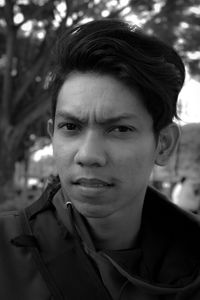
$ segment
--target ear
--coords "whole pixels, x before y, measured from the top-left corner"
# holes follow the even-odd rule
[[[157,165],[163,166],[167,164],[170,157],[173,153],[174,152],[179,141],[180,135],[180,131],[179,126],[175,123],[171,123],[160,131],[157,148],[157,153],[156,157],[155,162]]]
[[[52,119],[49,119],[47,123],[47,131],[51,139],[53,138],[54,128],[54,123]]]

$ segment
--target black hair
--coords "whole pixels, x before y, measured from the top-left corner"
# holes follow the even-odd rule
[[[178,95],[183,85],[185,77],[185,70],[184,65],[180,57],[173,48],[157,38],[144,32],[136,26],[132,26],[128,23],[120,20],[110,19],[103,19],[94,21],[81,25],[75,27],[65,32],[58,40],[54,50],[54,68],[52,74],[51,89],[52,87],[52,117],[54,121],[55,116],[57,97],[60,89],[69,74],[75,71],[82,72],[92,72],[104,75],[110,75],[122,82],[130,88],[137,89],[142,96],[143,104],[152,117],[154,126],[154,131],[158,132],[163,128],[172,122],[174,117],[177,117],[177,103]]]

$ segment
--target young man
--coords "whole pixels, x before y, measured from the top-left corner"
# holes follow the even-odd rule
[[[200,300],[200,226],[191,216],[168,201],[162,194],[147,185],[154,164],[165,165],[175,148],[179,138],[179,130],[173,119],[176,115],[177,98],[184,81],[185,73],[182,61],[174,50],[154,37],[146,35],[139,29],[117,20],[100,20],[79,26],[64,34],[56,46],[55,59],[55,66],[52,76],[52,117],[48,124],[48,129],[52,139],[54,154],[59,180],[48,187],[39,200],[22,212],[5,216],[1,226],[1,276],[0,299],[34,299],[107,300],[111,299],[122,300],[136,299],[141,300]]]

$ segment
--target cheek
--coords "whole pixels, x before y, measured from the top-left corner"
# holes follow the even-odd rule
[[[113,158],[115,162],[115,168],[117,173],[126,178],[130,177],[131,178],[132,178],[138,175],[139,176],[140,174],[148,177],[151,172],[155,159],[155,148],[148,144],[148,146],[144,145],[140,147],[130,147],[128,151],[124,149],[124,151],[119,153],[120,152],[117,153],[113,152]]]
[[[54,158],[57,168],[62,169],[62,167],[64,167],[70,163],[68,162],[72,159],[73,155],[73,151],[71,145],[68,145],[67,147],[66,143],[62,143],[62,142],[56,140],[56,138],[53,142],[53,154]]]

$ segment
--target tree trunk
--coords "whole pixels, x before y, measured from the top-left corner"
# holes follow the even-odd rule
[[[0,203],[2,203],[13,196],[14,187],[13,182],[13,177],[14,173],[15,163],[13,159],[13,153],[7,149],[6,145],[2,147],[1,146],[0,153],[0,194],[1,195],[0,199]]]
[[[4,131],[0,129],[0,204],[4,202],[9,199],[12,199],[14,196],[14,181],[15,163],[20,143],[22,137],[22,133],[18,132],[20,133],[15,132],[14,134],[7,134],[4,128]]]

